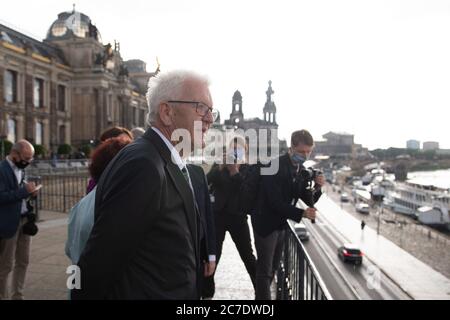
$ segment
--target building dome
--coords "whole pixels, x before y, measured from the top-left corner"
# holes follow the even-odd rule
[[[101,37],[99,32],[97,28],[91,23],[91,19],[84,14],[74,10],[71,12],[63,12],[58,15],[58,19],[52,23],[47,34],[46,40],[70,39],[74,37],[81,38],[93,38],[101,43]]]

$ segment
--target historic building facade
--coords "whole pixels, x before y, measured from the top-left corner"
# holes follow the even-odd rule
[[[0,137],[13,142],[23,138],[43,146],[49,151],[55,151],[60,144],[68,144],[79,146],[95,141],[104,129],[117,125],[126,127],[145,126],[147,107],[145,96],[148,79],[156,73],[147,73],[145,62],[138,60],[122,61],[119,43],[103,45],[99,31],[92,23],[89,17],[75,10],[71,12],[62,12],[51,25],[45,41],[38,41],[6,26],[0,24]]]

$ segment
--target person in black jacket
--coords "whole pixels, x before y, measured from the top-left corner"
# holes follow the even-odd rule
[[[303,164],[312,152],[314,144],[313,138],[307,130],[300,130],[291,134],[291,146],[288,154],[279,157],[274,161],[279,161],[279,171],[273,175],[262,175],[259,195],[258,199],[259,203],[257,213],[252,215],[252,222],[258,259],[256,277],[256,299],[271,300],[270,286],[280,260],[284,238],[284,231],[288,218],[298,222],[304,217],[314,220],[317,212],[314,208],[301,209],[296,207],[296,203],[299,198],[306,203],[310,203],[311,199],[305,188],[306,184],[298,179],[300,170],[303,168]],[[321,195],[321,186],[326,182],[322,174],[315,179],[314,204]]]
[[[95,204],[95,217],[93,229],[78,262],[81,288],[71,290],[71,299],[129,299],[133,300],[152,299],[199,299],[198,278],[200,266],[200,214],[196,205],[191,180],[184,159],[191,153],[186,149],[177,150],[176,132],[184,134],[189,131],[190,137],[181,135],[182,142],[189,141],[190,150],[205,147],[204,135],[194,133],[194,123],[200,124],[201,133],[205,134],[214,120],[214,112],[207,79],[192,72],[180,71],[171,71],[152,77],[149,82],[149,91],[147,95],[149,109],[148,122],[151,126],[141,138],[122,149],[104,171],[97,185]]]
[[[199,295],[203,298],[209,298],[213,295],[206,284],[207,280],[206,279],[212,276],[215,270],[216,264],[216,242],[214,218],[210,198],[206,177],[202,167],[192,164],[188,164],[187,166],[192,183],[194,191],[196,202],[201,219],[200,220],[202,228],[200,230],[200,242],[201,262],[199,272]]]
[[[256,261],[251,242],[250,231],[246,215],[240,207],[239,198],[239,192],[243,179],[243,170],[245,170],[245,164],[243,164],[245,157],[245,147],[239,147],[235,142],[235,147],[225,151],[225,164],[214,164],[207,176],[207,180],[211,187],[214,199],[213,206],[216,230],[217,248],[217,266],[220,260],[224,240],[227,231],[229,232],[249,275],[254,288],[256,281]],[[207,282],[206,285],[213,294],[214,292],[214,278],[210,277]]]

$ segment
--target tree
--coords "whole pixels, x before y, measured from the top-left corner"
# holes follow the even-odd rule
[[[82,145],[79,150],[85,154],[87,158],[88,157],[89,159],[90,154],[92,151],[92,146],[89,144],[85,144],[87,145]]]
[[[38,145],[33,145],[33,146],[35,150],[35,155],[37,158],[41,158],[45,157],[47,151],[43,145],[37,144]]]
[[[6,140],[0,140],[0,152],[0,156],[5,156],[9,154],[13,144],[11,141],[4,139]],[[3,149],[2,151],[1,149],[2,147]]]
[[[72,149],[72,147],[68,144],[62,144],[58,146],[58,150],[57,151],[58,155],[69,155],[71,153]]]

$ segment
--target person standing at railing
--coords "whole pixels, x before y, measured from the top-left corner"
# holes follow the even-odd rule
[[[116,126],[106,130],[101,134],[100,139],[100,146],[106,141],[111,140],[109,139],[117,138],[123,140],[123,142],[128,143],[132,141],[133,140],[133,136],[131,132],[127,129],[122,127]],[[95,187],[98,181],[96,178],[91,175],[90,179],[89,179],[86,191],[86,195],[87,194],[92,191]]]
[[[285,229],[288,219],[298,222],[304,217],[314,221],[316,217],[316,209],[310,207],[304,210],[295,206],[299,198],[306,203],[311,203],[311,195],[306,188],[307,183],[302,178],[301,172],[304,168],[303,164],[309,157],[314,147],[314,142],[310,133],[305,130],[299,130],[291,134],[291,146],[289,152],[272,161],[279,161],[279,171],[273,175],[262,175],[258,199],[258,210],[252,215],[252,219],[257,255],[256,288],[256,299],[263,300],[271,300],[271,293],[270,289],[274,274],[279,265],[285,236]],[[312,201],[316,203],[321,195],[321,188],[325,182],[324,176],[320,174],[315,179],[315,190]]]
[[[237,139],[234,143],[228,150],[224,147],[224,164],[214,164],[207,176],[208,182],[210,184],[214,199],[213,208],[215,221],[217,248],[217,266],[221,257],[223,244],[227,230],[228,231],[238,251],[254,287],[256,279],[256,259],[253,251],[247,215],[240,207],[239,198],[239,194],[244,177],[244,173],[246,166],[245,161],[247,146],[243,141],[240,146]],[[206,292],[212,297],[215,291],[214,275],[205,281]]]
[[[0,162],[0,300],[7,298],[7,282],[9,274],[13,271],[12,278],[12,299],[23,300],[23,291],[24,285],[29,259],[32,233],[26,231],[23,227],[31,218],[31,213],[26,201],[30,196],[36,196],[38,191],[36,184],[33,182],[24,182],[24,169],[33,161],[34,149],[32,145],[26,140],[20,140],[13,145],[10,153],[5,160]]]

